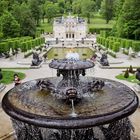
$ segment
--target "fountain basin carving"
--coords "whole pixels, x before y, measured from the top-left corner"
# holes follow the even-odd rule
[[[17,119],[21,121],[42,127],[53,128],[66,128],[70,129],[79,128],[83,128],[106,124],[115,120],[126,117],[133,113],[136,109],[138,105],[138,99],[134,92],[126,86],[121,83],[105,79],[101,79],[105,81],[105,86],[102,91],[98,92],[94,92],[90,95],[85,95],[84,100],[75,106],[75,110],[77,117],[70,117],[71,110],[71,106],[64,103],[64,101],[55,99],[52,94],[40,91],[36,84],[38,80],[27,82],[13,89],[6,94],[3,100],[2,104],[3,108],[12,118]],[[54,82],[58,82],[61,78],[48,78]],[[88,77],[88,81],[95,79],[96,78]]]
[[[134,91],[125,85],[119,82],[101,78],[89,77],[85,77],[86,74],[85,69],[94,67],[93,63],[89,61],[86,61],[70,59],[71,60],[54,60],[48,65],[52,68],[57,69],[57,77],[53,77],[35,80],[24,83],[15,87],[8,92],[4,97],[2,101],[2,106],[5,112],[11,117],[16,134],[18,140],[75,140],[130,140],[130,136],[132,128],[132,126],[128,118],[138,107],[138,98],[134,92]]]

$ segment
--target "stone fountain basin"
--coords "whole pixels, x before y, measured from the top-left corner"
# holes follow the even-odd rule
[[[80,80],[83,81],[104,80],[105,85],[101,91],[95,92],[88,94],[84,95],[84,96],[79,103],[75,104],[75,113],[77,114],[76,118],[71,116],[72,110],[71,105],[66,103],[66,101],[64,100],[57,99],[57,97],[49,92],[44,91],[40,91],[39,87],[35,86],[39,79],[35,80],[24,83],[10,90],[4,97],[2,101],[2,106],[5,112],[12,118],[23,122],[41,127],[61,129],[73,129],[86,128],[106,124],[110,123],[110,122],[124,118],[130,115],[135,111],[138,106],[138,98],[134,92],[134,91],[122,83],[106,79],[89,77],[81,77]],[[51,77],[53,78],[45,78],[45,80],[49,79],[53,83],[57,85],[61,80],[61,76],[60,78]]]

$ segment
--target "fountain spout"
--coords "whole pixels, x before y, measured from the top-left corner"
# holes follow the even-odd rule
[[[74,87],[67,89],[66,91],[66,95],[68,100],[75,100],[77,97],[77,92],[76,88],[72,88]]]

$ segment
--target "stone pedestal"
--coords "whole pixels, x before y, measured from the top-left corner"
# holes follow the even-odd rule
[[[131,131],[133,128],[128,118],[125,118],[117,121],[113,121],[113,122],[106,125],[94,126],[96,127],[81,129],[51,129],[40,127],[39,127],[32,125],[19,121],[12,119],[14,130],[15,128],[16,138],[18,140],[131,140]]]

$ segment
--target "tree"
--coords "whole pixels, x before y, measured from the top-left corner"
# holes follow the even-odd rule
[[[12,7],[14,7],[12,13],[16,19],[19,23],[21,28],[20,33],[22,36],[30,36],[35,37],[36,28],[36,24],[35,20],[32,16],[29,6],[27,3],[23,3],[21,4],[17,3]]]
[[[96,11],[99,11],[101,7],[101,4],[102,0],[95,0]]]
[[[2,16],[0,20],[1,21],[2,29],[3,36],[6,38],[9,37],[16,37],[20,35],[20,25],[12,15],[12,14],[7,11],[2,15]]]
[[[48,3],[50,4],[47,4],[46,9],[46,15],[48,19],[48,23],[50,23],[53,17],[55,17],[58,12],[58,6],[52,3]]]
[[[3,37],[2,28],[2,24],[1,26],[2,23],[0,21],[0,42]]]
[[[7,1],[3,0],[1,0],[0,3],[0,16],[5,12],[3,11],[8,10],[8,5]]]
[[[122,10],[123,5],[125,1],[126,0],[114,0],[114,10],[115,8],[114,12],[115,18],[116,16],[117,20]]]
[[[77,15],[81,14],[81,0],[77,0],[75,1],[74,1],[72,5],[72,9],[74,14],[79,14]]]
[[[125,38],[134,39],[140,39],[140,28],[139,30],[140,24],[140,1],[138,0],[126,0],[123,5],[121,13],[119,16],[118,20],[117,21],[117,36]]]
[[[35,20],[32,16],[31,12],[27,4],[25,3],[24,2],[21,6],[22,15],[20,16],[22,16],[21,19],[20,23],[21,25],[21,35],[24,36],[30,36],[35,37],[36,29],[36,24]]]
[[[59,13],[60,12],[62,14],[64,14],[65,8],[65,1],[63,0],[58,0]]]
[[[101,4],[101,14],[103,17],[104,18],[105,18],[107,25],[112,18],[113,18],[114,14],[114,0],[103,0]]]
[[[87,1],[83,0],[82,0],[81,4],[81,8],[82,14],[88,18],[88,23],[90,23],[90,21],[91,13],[95,11],[95,2],[91,0],[85,0]]]
[[[41,17],[41,12],[42,14],[41,9],[41,5],[40,5],[38,0],[30,0],[29,5],[30,5],[30,9],[32,14],[32,16],[35,20],[36,21],[36,25],[40,25],[39,24]]]

